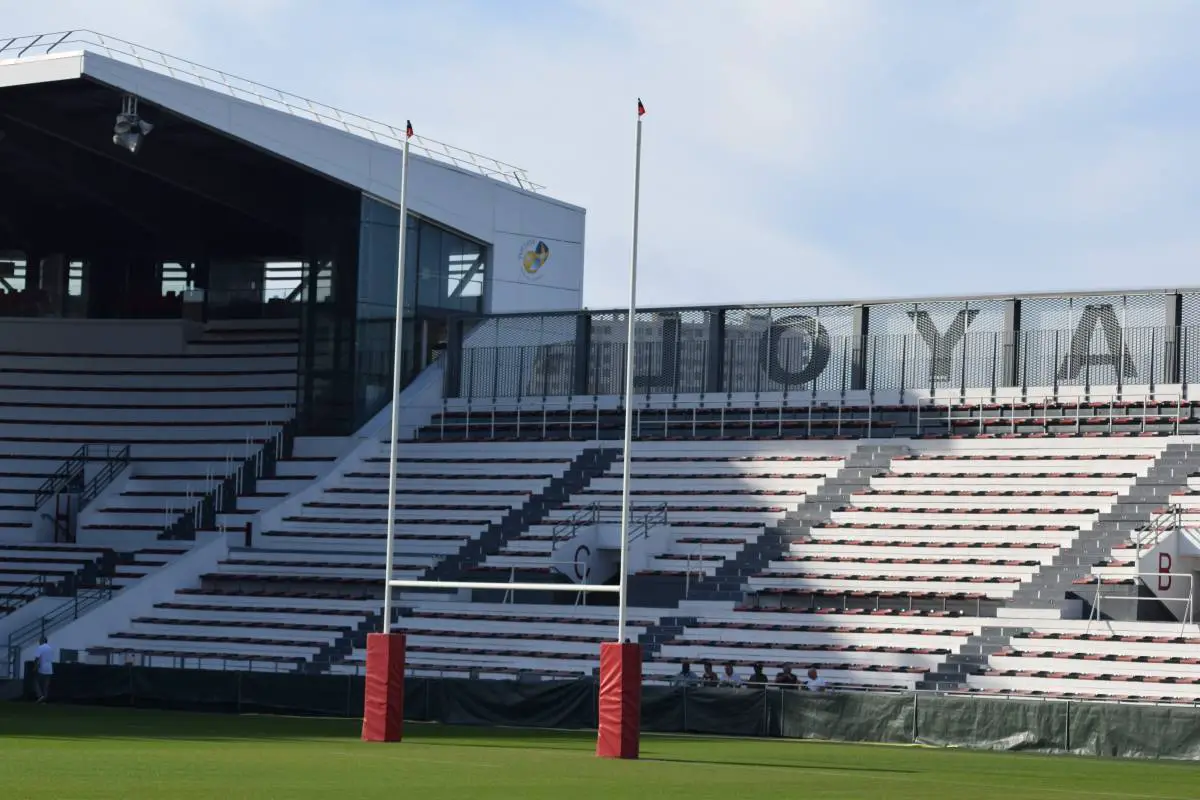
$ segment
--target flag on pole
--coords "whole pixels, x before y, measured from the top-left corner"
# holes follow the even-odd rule
[[[411,138],[414,134],[413,127],[411,121],[408,121],[406,128],[406,138]]]
[[[637,104],[638,114],[639,118],[645,114],[645,108],[642,102],[639,97]]]

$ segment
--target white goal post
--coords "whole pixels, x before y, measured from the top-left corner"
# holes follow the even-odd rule
[[[618,583],[614,585],[518,583],[393,579],[396,516],[399,407],[401,387],[403,313],[404,307],[408,168],[409,162],[409,140],[413,134],[411,121],[404,141],[399,212],[400,217],[394,340],[393,381],[386,532],[386,552],[382,633],[390,633],[392,627],[393,589],[469,589],[515,591],[569,591],[587,593],[614,593],[618,595],[617,643],[624,643],[627,619],[627,557],[631,494],[631,450],[633,426],[632,400],[634,387],[638,249],[643,105],[639,98],[635,155],[632,248],[629,279],[629,305],[627,316],[626,362],[625,366],[623,460],[620,526],[620,549]]]

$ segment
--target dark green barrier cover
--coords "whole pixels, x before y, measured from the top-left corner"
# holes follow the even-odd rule
[[[352,687],[357,678],[350,676],[331,676],[296,674],[243,673],[240,680],[239,711],[243,713],[276,713],[292,715],[307,715],[349,717],[361,716],[362,706],[354,707]]]
[[[660,685],[648,685],[642,687],[641,722],[641,730],[646,732],[661,733],[681,733],[684,729],[684,705],[681,700],[682,690]]]
[[[817,694],[788,690],[780,693],[781,735],[786,738],[809,738],[830,740],[911,743],[913,734],[913,695],[854,693],[827,693]]]
[[[564,729],[579,728],[594,728],[596,724],[596,683],[590,680],[528,683],[513,681],[488,681],[461,679],[430,680],[431,706],[435,719],[446,724],[512,726]]]
[[[947,696],[921,695],[917,702],[917,741],[924,744],[995,750],[1032,750],[1046,752],[1061,752],[1067,750],[1068,720],[1068,704],[1063,702]]]
[[[1185,707],[1070,703],[1070,749],[1078,754],[1115,757],[1144,758],[1200,759],[1200,709]]]
[[[683,732],[692,733],[758,737],[767,735],[767,706],[763,689],[752,689],[693,688],[686,691],[679,690],[674,702],[683,704]]]
[[[758,736],[924,744],[998,750],[1067,751],[1085,755],[1200,760],[1200,712],[1198,708],[903,694],[840,693],[818,694],[797,691],[703,688],[685,689],[651,685],[643,688],[642,730],[646,732]],[[51,701],[191,710],[300,714],[358,717],[362,714],[364,680],[359,676],[313,675],[290,673],[247,673],[58,664],[51,688]],[[405,719],[449,724],[578,729],[596,728],[597,686],[595,681],[527,682],[409,678],[405,684]],[[27,699],[34,697],[27,673]]]
[[[132,704],[139,707],[158,708],[189,711],[234,712],[238,710],[240,681],[242,677],[240,673],[197,670],[178,670],[167,668],[136,668],[131,670],[132,694]]]

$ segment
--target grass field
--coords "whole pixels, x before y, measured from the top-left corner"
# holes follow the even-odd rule
[[[0,797],[61,800],[117,798],[158,799],[327,798],[554,798],[558,800],[622,799],[635,797],[740,800],[847,798],[998,800],[1127,798],[1189,800],[1200,796],[1200,765],[810,742],[644,736],[641,760],[629,763],[594,758],[594,735],[411,725],[402,745],[362,744],[357,721],[246,716],[242,717],[76,707],[0,704]]]

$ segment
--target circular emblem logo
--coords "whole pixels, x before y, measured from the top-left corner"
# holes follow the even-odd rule
[[[590,568],[587,563],[587,559],[591,556],[591,550],[585,545],[580,545],[575,552],[575,574],[578,580],[583,581],[590,575]]]
[[[530,239],[522,244],[519,254],[519,262],[524,276],[530,280],[537,280],[541,275],[542,271],[550,257],[550,250],[546,242],[536,239]]]

